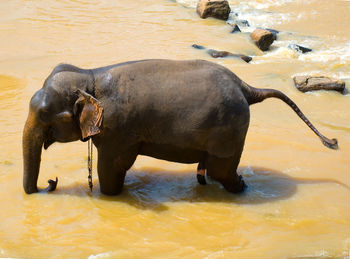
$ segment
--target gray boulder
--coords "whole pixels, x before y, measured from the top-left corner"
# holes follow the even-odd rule
[[[332,90],[337,91],[343,93],[345,88],[345,82],[341,80],[322,76],[315,77],[311,76],[296,76],[293,78],[296,88],[302,92],[305,92],[317,90]]]

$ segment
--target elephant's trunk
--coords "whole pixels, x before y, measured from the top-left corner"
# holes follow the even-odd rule
[[[23,185],[24,189],[27,194],[38,192],[37,185],[38,176],[40,167],[41,155],[42,148],[44,141],[44,135],[43,128],[38,127],[35,122],[34,115],[30,113],[26,122],[23,132],[22,144],[23,152]]]
[[[45,129],[42,125],[38,125],[34,117],[36,116],[30,113],[27,120],[24,128],[22,141],[23,155],[23,183],[24,191],[28,194],[38,192],[37,184],[40,166],[42,148],[44,141],[45,137]],[[56,181],[49,180],[49,186],[45,191],[52,191],[56,188],[57,182],[57,178]]]

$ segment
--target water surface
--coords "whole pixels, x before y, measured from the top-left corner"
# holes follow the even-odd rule
[[[333,257],[348,258],[350,249],[350,97],[333,92],[301,93],[295,89],[291,77],[300,74],[328,75],[345,79],[349,89],[350,67],[350,2],[337,0],[290,1],[286,0],[272,1],[229,1],[235,13],[230,20],[247,19],[252,27],[242,28],[243,34],[230,34],[231,27],[222,21],[212,19],[200,20],[195,12],[195,1],[188,0],[174,1],[159,0],[109,1],[63,0],[33,1],[16,0],[0,2],[0,119],[2,133],[0,137],[1,152],[0,157],[0,257],[45,258],[178,258],[276,258],[307,257],[326,258]],[[251,107],[251,123],[239,170],[250,187],[243,195],[228,194],[219,184],[212,182],[204,187],[197,184],[195,176],[196,165],[182,165],[140,156],[127,176],[123,194],[117,198],[100,195],[95,162],[94,189],[90,194],[87,182],[87,143],[55,144],[43,153],[39,186],[44,187],[49,178],[59,177],[59,184],[55,193],[25,195],[22,188],[22,162],[21,137],[30,98],[42,85],[46,77],[57,63],[65,62],[86,68],[92,68],[125,61],[145,58],[206,59],[226,66],[252,86],[279,89],[292,98],[325,136],[338,138],[341,150],[335,151],[325,148],[319,140],[287,106],[278,100],[269,100]],[[279,40],[273,44],[272,50],[264,54],[252,44],[247,33],[256,27],[267,27],[280,30]],[[194,43],[217,49],[254,56],[250,65],[238,59],[213,59],[203,52],[189,47]],[[310,54],[301,54],[287,48],[293,42],[314,49]]]

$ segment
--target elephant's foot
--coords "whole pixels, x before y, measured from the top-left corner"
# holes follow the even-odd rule
[[[126,171],[118,171],[120,172],[114,172],[113,174],[107,175],[109,176],[104,178],[99,176],[100,180],[100,189],[101,193],[105,195],[112,196],[120,194],[122,192],[126,173]]]
[[[119,195],[122,191],[123,188],[122,187],[118,188],[109,189],[103,188],[101,186],[100,190],[102,194],[109,196]]]
[[[197,179],[198,183],[202,185],[206,185],[205,172],[205,170],[203,169],[199,170],[197,170]]]
[[[246,187],[243,177],[237,174],[237,167],[239,163],[241,153],[241,149],[238,149],[235,155],[231,157],[223,158],[212,156],[208,156],[207,169],[207,175],[211,177],[212,179],[217,181],[222,184],[225,189],[229,192],[234,193],[238,193],[243,192]]]
[[[246,188],[247,186],[244,181],[242,176],[240,175],[238,176],[237,174],[237,179],[234,180],[236,181],[221,181],[222,184],[227,191],[233,193],[239,193],[243,192]]]

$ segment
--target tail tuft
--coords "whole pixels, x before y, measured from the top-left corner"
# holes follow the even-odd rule
[[[326,138],[327,139],[321,139],[323,144],[327,147],[331,149],[336,150],[339,148],[338,146],[338,142],[337,139],[334,138],[332,139],[331,140]]]

